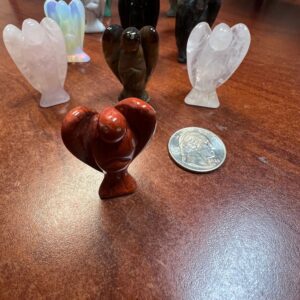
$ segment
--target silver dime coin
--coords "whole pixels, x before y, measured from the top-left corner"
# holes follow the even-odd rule
[[[169,153],[176,163],[186,169],[195,172],[207,172],[212,171],[220,167],[224,163],[226,156],[226,149],[224,144],[220,138],[217,135],[210,131],[202,128],[194,127],[187,127],[179,130],[172,135],[168,144]]]

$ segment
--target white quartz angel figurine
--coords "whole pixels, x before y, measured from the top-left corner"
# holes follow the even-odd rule
[[[104,24],[99,19],[103,17],[105,8],[106,1],[104,0],[83,0],[84,5],[85,7],[86,17],[85,32],[87,33],[91,33],[104,32],[105,28]]]
[[[69,94],[63,88],[67,72],[67,57],[64,38],[60,29],[56,22],[49,18],[45,18],[39,23],[32,19],[26,19],[23,23],[22,30],[11,24],[7,25],[4,29],[3,34],[3,40],[8,52],[20,71],[31,85],[42,94],[40,102],[40,107],[47,107],[67,102],[70,98]]]
[[[248,51],[251,39],[250,33],[246,25],[242,24],[238,24],[230,28],[227,24],[222,23],[216,26],[212,32],[207,22],[201,22],[194,28],[189,37],[187,45],[187,66],[189,78],[193,88],[185,99],[185,103],[192,105],[214,108],[219,107],[220,103],[215,89],[225,82],[235,71],[242,62]]]

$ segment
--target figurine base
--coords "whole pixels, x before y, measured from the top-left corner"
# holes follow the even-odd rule
[[[67,58],[69,63],[80,62],[89,62],[90,60],[90,58],[86,53],[82,51],[82,52],[74,54],[68,55]]]
[[[203,92],[193,88],[184,100],[186,104],[197,106],[212,108],[218,108],[220,104],[216,91],[210,92]]]
[[[86,24],[85,29],[85,33],[97,33],[101,32],[100,33],[104,32],[106,28],[105,27],[102,22],[98,19],[95,19],[94,22],[93,22]]]
[[[49,107],[60,104],[68,102],[70,100],[70,96],[69,95],[63,88],[60,88],[54,91],[48,92],[42,94],[40,102],[40,106],[44,108]]]
[[[101,184],[99,191],[99,195],[101,199],[105,199],[118,197],[126,195],[131,194],[136,191],[137,185],[135,179],[129,174],[126,169],[126,171],[117,173],[109,173],[105,174],[103,182]]]

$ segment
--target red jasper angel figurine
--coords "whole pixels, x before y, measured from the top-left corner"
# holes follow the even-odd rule
[[[143,149],[154,133],[156,125],[156,114],[153,108],[145,102],[136,98],[128,98],[121,101],[113,107],[108,107],[99,113],[82,106],[77,107],[70,111],[64,118],[61,131],[63,141],[68,150],[79,159],[95,169],[104,173],[104,179],[99,190],[99,194],[102,199],[116,197],[132,193],[136,190],[137,185],[134,179],[127,171],[129,165],[132,161]]]

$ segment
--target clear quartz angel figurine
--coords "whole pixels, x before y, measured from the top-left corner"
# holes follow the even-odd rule
[[[49,18],[45,18],[39,23],[32,19],[26,19],[23,23],[21,30],[11,24],[7,25],[4,29],[3,34],[4,43],[11,57],[23,75],[32,86],[42,94],[40,102],[40,107],[47,107],[67,102],[70,98],[69,94],[63,88],[67,72],[67,58],[65,44],[63,35],[59,27],[56,22]]]
[[[104,24],[99,20],[103,17],[105,8],[106,2],[105,0],[83,0],[84,5],[85,7],[86,17],[85,32],[87,33],[91,33],[104,32],[105,28]]]
[[[90,61],[90,57],[83,51],[83,47],[85,26],[85,10],[83,5],[80,0],[72,0],[69,5],[65,2],[61,0],[57,2],[56,0],[46,0],[44,7],[45,15],[55,20],[60,27],[64,35],[66,46],[68,58],[68,62],[86,62]]]
[[[192,105],[214,108],[219,107],[219,100],[215,89],[228,80],[242,62],[248,51],[251,39],[250,33],[246,25],[242,24],[237,24],[231,28],[226,24],[222,23],[216,26],[212,32],[207,22],[201,22],[194,28],[189,37],[187,47],[187,66],[189,78],[193,88],[185,99],[185,103]]]

